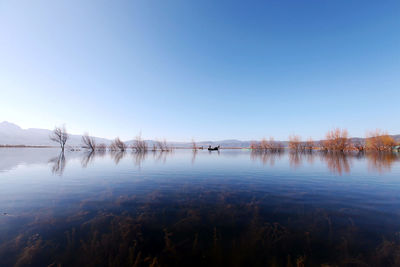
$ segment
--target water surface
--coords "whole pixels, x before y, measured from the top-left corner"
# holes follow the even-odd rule
[[[400,156],[394,153],[378,154],[281,153],[257,153],[246,150],[223,150],[219,152],[176,150],[172,152],[126,153],[105,153],[67,152],[61,155],[57,149],[0,149],[0,266],[205,266],[323,266],[400,266]]]

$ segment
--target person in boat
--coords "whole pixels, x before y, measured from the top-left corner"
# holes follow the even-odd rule
[[[212,148],[211,145],[209,145],[208,150],[219,150],[220,146],[219,146]]]

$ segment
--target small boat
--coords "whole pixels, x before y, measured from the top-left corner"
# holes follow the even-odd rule
[[[221,146],[213,147],[209,146],[208,149],[210,151],[218,151],[220,147]]]

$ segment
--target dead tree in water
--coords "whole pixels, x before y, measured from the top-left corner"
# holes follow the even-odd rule
[[[300,136],[296,135],[291,135],[293,136],[289,136],[289,149],[294,151],[298,151],[302,150],[302,144]]]
[[[146,152],[148,149],[148,147],[145,141],[141,138],[141,134],[137,135],[139,136],[136,136],[134,143],[132,147],[137,152]]]
[[[165,139],[162,141],[156,141],[158,147],[162,152],[166,151],[170,151],[170,149],[168,145],[167,144],[166,140]]]
[[[55,127],[55,128],[50,136],[50,140],[51,140],[58,143],[60,145],[62,152],[64,152],[64,148],[69,136],[66,130],[65,126],[61,127]]]
[[[389,136],[387,132],[384,132],[378,129],[376,130],[371,132],[367,134],[366,143],[366,147],[368,150],[383,151],[390,151],[396,144],[395,140],[390,136]]]
[[[126,150],[126,144],[117,137],[110,146],[110,150],[114,151],[118,151],[118,150],[122,152]]]
[[[271,152],[282,152],[284,148],[281,142],[273,141],[275,140],[271,137],[269,140],[263,139],[259,142],[252,142],[251,146],[251,150],[252,149],[256,151]]]
[[[305,150],[308,150],[306,151],[310,152],[312,151],[314,146],[314,142],[311,137],[306,141],[306,142],[304,146]]]
[[[107,145],[103,143],[98,144],[100,145],[96,145],[96,149],[99,151],[106,151],[107,149]]]
[[[85,133],[82,137],[82,141],[83,145],[82,147],[90,150],[93,151],[96,149],[96,143],[94,137],[89,136],[88,133]]]
[[[324,140],[322,146],[324,150],[331,151],[338,151],[342,152],[350,149],[350,144],[347,130],[343,129],[344,130],[337,128],[328,132],[326,135],[326,140]]]

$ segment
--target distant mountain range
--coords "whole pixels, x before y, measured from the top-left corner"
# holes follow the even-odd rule
[[[27,129],[23,129],[17,125],[9,122],[3,121],[5,122],[0,123],[0,145],[17,145],[40,146],[54,146],[57,145],[48,138],[52,134],[52,130],[32,128]],[[73,146],[80,146],[81,142],[82,135],[70,135],[67,144]],[[111,141],[107,139],[101,138],[96,138],[96,142],[109,144]]]
[[[17,125],[6,121],[0,123],[0,145],[15,145],[38,146],[55,146],[57,145],[48,138],[52,134],[52,130],[32,128],[27,129],[23,129]],[[215,146],[238,148],[241,147],[249,147],[252,141],[244,141],[232,139],[234,140],[206,141],[196,142],[197,146],[202,146],[207,147],[208,145]],[[81,146],[82,135],[71,135],[67,143],[68,146]],[[192,146],[192,142],[169,142],[169,145],[176,147],[188,148]],[[97,143],[103,143],[107,145],[111,144],[112,140],[98,137],[95,137]],[[364,138],[352,138],[352,142],[364,142]],[[398,142],[400,142],[400,135],[391,135]],[[149,146],[152,146],[155,141],[153,140],[146,140]],[[134,140],[126,140],[127,145],[133,144]],[[281,142],[286,146],[288,142],[286,140]]]
[[[58,146],[48,138],[52,134],[52,130],[32,128],[24,129],[17,125],[6,121],[0,123],[0,145],[15,145],[38,146]],[[249,147],[251,142],[252,141],[226,140],[220,141],[207,141],[197,142],[197,145],[205,147],[209,145],[215,146],[219,145],[223,147]],[[82,135],[76,135],[70,134],[67,145],[72,147],[81,146]],[[169,142],[168,144],[175,147],[192,147],[192,142]],[[102,143],[109,145],[114,140],[97,137],[95,137],[97,143]],[[151,140],[146,140],[146,141],[150,147],[157,141]],[[134,140],[128,140],[124,142],[128,145],[133,144]]]

